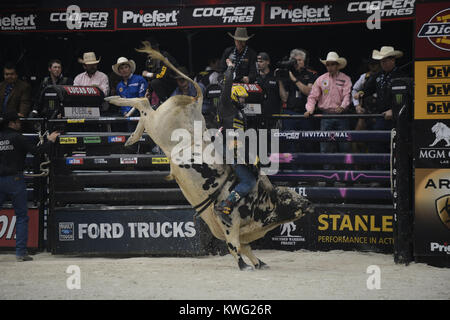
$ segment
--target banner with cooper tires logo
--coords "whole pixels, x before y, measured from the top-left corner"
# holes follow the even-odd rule
[[[348,23],[367,23],[375,21],[385,21],[413,19],[415,12],[415,0],[404,0],[388,1],[381,1],[319,2],[253,2],[247,1],[237,4],[226,1],[215,1],[213,5],[205,1],[195,5],[156,4],[152,1],[151,6],[110,8],[88,8],[75,5],[70,5],[65,8],[42,8],[33,10],[25,9],[20,11],[16,9],[6,10],[0,14],[0,32],[76,32],[99,31],[136,30],[163,29],[168,28],[194,28],[252,26],[313,25]]]

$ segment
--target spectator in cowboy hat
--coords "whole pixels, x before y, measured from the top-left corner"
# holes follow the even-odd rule
[[[94,52],[87,52],[83,54],[83,59],[79,58],[78,62],[82,64],[85,71],[75,77],[74,82],[74,86],[96,86],[100,88],[106,97],[109,93],[109,81],[107,75],[97,70],[98,64],[101,58],[97,59]]]
[[[144,97],[148,86],[147,82],[142,76],[134,74],[136,67],[136,63],[132,60],[130,60],[125,57],[119,57],[116,64],[112,65],[112,69],[115,74],[123,79],[117,84],[116,91],[118,95],[124,98],[135,98]],[[120,111],[123,116],[133,116],[131,115],[139,116],[136,109],[133,114],[128,114],[132,108],[128,106],[120,107]]]
[[[377,94],[377,100],[375,113],[380,113],[384,114],[385,120],[392,120],[391,98],[392,99],[390,87],[392,79],[400,77],[404,77],[407,76],[396,67],[396,59],[403,57],[403,52],[395,49],[390,46],[383,46],[379,51],[375,49],[372,53],[372,59],[380,61],[381,71],[375,74],[367,80],[363,91],[363,95],[371,95],[375,93]],[[385,127],[381,122],[378,124],[388,129],[388,127]],[[376,129],[380,131],[385,129]]]
[[[316,106],[325,114],[341,114],[347,111],[351,101],[350,96],[352,85],[350,77],[340,71],[347,65],[347,61],[344,57],[340,57],[336,52],[330,51],[324,60],[320,59],[321,63],[326,67],[328,72],[320,76],[314,83],[307,100],[305,118],[314,113]],[[321,120],[321,131],[338,130],[349,130],[349,119],[335,118],[325,118]],[[334,144],[327,142],[320,142],[320,148],[322,153],[328,153],[333,152]],[[347,153],[350,152],[350,145],[346,142],[338,143],[339,151]]]
[[[122,80],[117,84],[116,88],[116,92],[120,97],[125,98],[138,98],[145,97],[146,92],[148,85],[147,81],[143,77],[139,75],[133,74],[136,70],[136,63],[132,60],[130,60],[125,57],[118,57],[116,64],[112,65],[112,69],[115,74],[119,76]],[[139,116],[139,112],[135,109],[130,106],[120,106],[120,114],[125,117],[135,116]],[[127,125],[127,130],[130,132],[135,130],[136,123],[128,122]]]
[[[401,78],[407,76],[396,65],[396,59],[403,57],[403,52],[395,49],[391,46],[384,46],[379,50],[373,50],[372,55],[373,59],[380,61],[381,70],[370,77],[365,83],[362,95],[366,97],[376,93],[376,100],[375,107],[372,113],[380,113],[384,115],[384,118],[380,118],[370,119],[367,123],[368,129],[377,130],[391,130],[393,126],[392,100],[391,83],[394,78]],[[371,153],[378,153],[389,152],[389,145],[375,142],[368,145],[368,151]],[[379,166],[374,169],[383,169]]]
[[[230,59],[235,66],[234,77],[233,79],[235,82],[252,83],[256,80],[257,73],[256,66],[257,57],[255,51],[247,45],[247,41],[255,35],[247,35],[247,29],[238,27],[235,31],[234,35],[228,33],[229,36],[234,39],[234,46],[226,48],[222,55],[220,66],[223,73],[227,68],[226,59]]]

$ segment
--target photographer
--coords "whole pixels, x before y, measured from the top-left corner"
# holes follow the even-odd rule
[[[306,68],[306,62],[307,56],[305,50],[293,49],[290,53],[289,60],[282,61],[278,63],[278,69],[274,72],[279,84],[281,100],[287,104],[283,112],[284,114],[299,115],[304,114],[307,98],[317,77],[315,71]],[[293,120],[283,120],[283,130],[314,130],[314,122],[303,119],[297,119]],[[291,144],[288,147],[288,152],[299,152],[299,148]],[[301,151],[312,152],[313,145],[305,145]]]

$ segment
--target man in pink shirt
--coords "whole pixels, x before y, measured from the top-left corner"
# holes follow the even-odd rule
[[[97,70],[98,63],[101,62],[99,58],[98,61],[94,52],[88,52],[83,54],[83,59],[77,59],[82,64],[85,71],[75,77],[73,85],[78,86],[96,86],[100,88],[106,97],[109,93],[109,81],[107,75]]]
[[[347,112],[351,99],[351,93],[352,85],[350,77],[339,71],[346,66],[347,62],[345,58],[341,57],[335,52],[329,52],[325,60],[320,60],[326,67],[328,72],[320,76],[315,82],[308,97],[306,107],[305,117],[312,115],[317,107],[323,114],[341,114]],[[349,130],[349,119],[335,118],[329,118],[327,119],[321,119],[321,131],[340,130]],[[335,143],[322,142],[320,145],[321,153],[327,153],[334,152]],[[347,153],[350,152],[350,143],[338,143],[339,151]]]

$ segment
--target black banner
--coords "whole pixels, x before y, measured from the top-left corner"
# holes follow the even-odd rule
[[[328,2],[318,3],[314,2],[277,3],[265,5],[264,14],[264,25],[304,25],[327,24],[357,22],[367,22],[375,24],[377,19],[381,20],[390,20],[402,18],[414,18],[414,0],[400,0],[398,1],[355,1],[339,3],[332,3]]]
[[[39,11],[38,20],[39,31],[115,31],[114,16],[115,9],[89,9],[81,8],[75,5],[70,5],[65,10]]]
[[[143,8],[117,9],[117,30],[130,30],[151,29],[166,28],[189,27],[229,26],[240,25],[259,25],[262,23],[261,18],[261,4],[249,5],[241,5],[229,4],[231,5],[187,7],[182,8],[178,7],[166,8]]]
[[[187,254],[192,255],[205,254],[201,237],[209,234],[200,232],[199,222],[194,223],[192,219],[194,213],[194,209],[172,209],[168,208],[158,209],[147,209],[138,210],[134,209],[100,210],[78,210],[74,208],[54,210],[52,214],[54,218],[52,233],[54,242],[53,253],[57,254],[72,253],[79,253],[138,254]]]
[[[167,4],[163,6],[135,6],[131,7],[87,8],[74,5],[52,9],[48,8],[31,10],[12,9],[0,12],[0,32],[28,32],[32,31],[49,32],[111,31],[122,30],[136,30],[178,28],[194,28],[252,26],[314,25],[348,23],[365,23],[376,28],[378,23],[382,21],[408,19],[414,19],[414,6],[415,0],[397,0],[395,1],[356,1],[345,3],[337,3],[332,1],[319,3],[311,2],[262,2],[233,4],[224,2],[211,4],[181,5]]]
[[[355,250],[372,251],[389,253],[393,252],[393,227],[394,219],[392,206],[388,205],[336,205],[332,206],[322,205],[317,207],[311,220],[311,246],[316,250]]]
[[[272,249],[291,251],[302,249],[326,251],[331,250],[357,250],[393,253],[393,209],[391,205],[335,205],[317,204],[314,213],[293,222],[283,224],[271,231],[262,239],[251,245],[255,248]]]

